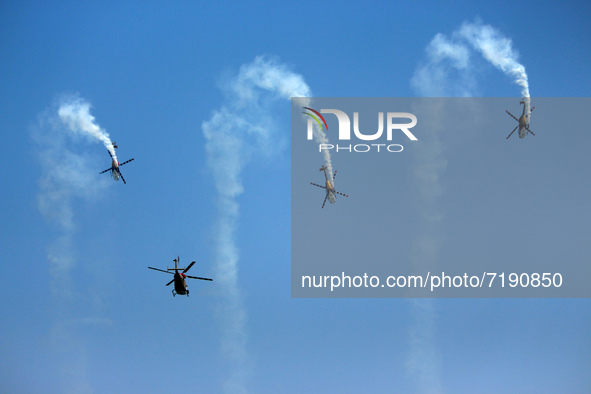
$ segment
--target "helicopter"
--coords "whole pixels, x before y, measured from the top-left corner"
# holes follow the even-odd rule
[[[509,139],[514,132],[519,127],[519,138],[522,139],[526,136],[528,132],[535,136],[535,134],[530,130],[529,125],[531,114],[535,107],[529,108],[529,98],[523,98],[519,103],[524,105],[522,115],[518,118],[516,117],[508,111],[505,112],[518,122],[518,124],[513,130],[505,139]]]
[[[328,199],[331,204],[335,203],[336,199],[336,194],[344,196],[349,198],[349,196],[343,193],[339,192],[335,190],[333,185],[335,176],[336,178],[336,170],[332,178],[332,184],[326,171],[328,167],[324,165],[318,171],[324,171],[325,179],[325,186],[323,186],[310,182],[313,185],[321,188],[326,190],[326,195],[322,207],[323,209],[327,200]]]
[[[122,163],[119,163],[113,153],[108,148],[108,152],[112,160],[112,164],[111,167],[99,173],[100,174],[110,171],[111,171],[112,178],[116,181],[118,181],[120,177],[123,181],[125,185],[127,183],[126,182],[122,175],[122,174],[119,167],[130,162],[134,160],[134,158],[133,158]],[[112,142],[112,145],[113,149],[118,148],[118,147],[115,142]]]
[[[172,260],[175,262],[175,268],[167,268],[167,270],[157,269],[159,268],[147,267],[150,269],[171,274],[175,277],[169,282],[165,285],[168,286],[174,282],[174,288],[172,291],[173,296],[176,296],[176,294],[189,296],[189,291],[185,279],[188,278],[211,281],[213,279],[200,277],[186,275],[185,273],[195,264],[195,261],[191,262],[186,268],[179,268],[178,265],[180,259],[177,255],[177,258]],[[183,270],[180,272],[178,271]]]

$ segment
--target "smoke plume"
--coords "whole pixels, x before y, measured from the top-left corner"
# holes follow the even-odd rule
[[[96,172],[92,170],[88,157],[70,150],[70,142],[79,132],[100,134],[100,128],[93,123],[94,118],[88,112],[89,105],[80,99],[69,97],[61,101],[58,106],[46,111],[38,117],[38,122],[31,132],[37,147],[37,155],[42,169],[37,200],[38,209],[44,217],[58,229],[56,240],[49,247],[48,252],[54,292],[65,294],[69,293],[69,272],[75,265],[73,238],[76,231],[74,216],[74,204],[76,200],[94,201],[107,184],[104,179],[97,179]],[[108,136],[101,135],[110,143]]]
[[[311,119],[306,117],[307,122],[312,128],[314,141],[318,144],[328,144],[329,142],[328,138],[323,128]],[[329,149],[323,149],[322,153],[324,160],[324,164],[327,168],[328,174],[329,179],[333,179],[333,171],[331,158]],[[309,107],[311,104],[311,99],[307,98],[301,100],[297,102],[303,107]]]
[[[75,97],[69,97],[62,100],[58,112],[59,116],[62,121],[68,128],[71,132],[78,133],[97,140],[101,141],[111,154],[115,160],[117,160],[115,150],[108,133],[95,123],[95,119],[90,113],[90,104],[82,99]]]
[[[518,62],[518,52],[514,50],[512,41],[492,26],[483,24],[478,18],[474,22],[465,22],[448,37],[440,33],[436,34],[426,49],[428,58],[427,62],[417,69],[411,81],[414,88],[423,96],[464,96],[468,97],[474,95],[477,88],[474,68],[472,64],[472,56],[476,51],[487,61],[512,79],[515,83],[521,87],[521,96],[525,98],[529,108],[529,92],[528,77],[524,66]]]
[[[468,97],[475,95],[479,90],[472,56],[477,52],[488,62],[511,78],[521,89],[521,95],[525,98],[527,112],[529,112],[529,91],[528,80],[524,66],[517,61],[519,55],[512,47],[512,41],[490,25],[484,25],[479,19],[472,22],[465,22],[450,37],[437,33],[426,48],[427,60],[417,68],[411,80],[411,85],[420,96],[435,97],[457,96]],[[439,249],[443,243],[443,236],[439,225],[444,215],[439,203],[439,199],[444,189],[442,180],[447,164],[443,146],[440,124],[437,120],[439,116],[443,116],[442,101],[430,108],[434,112],[429,125],[423,125],[427,131],[421,143],[415,151],[415,174],[422,217],[418,233],[413,244],[413,250],[410,257],[417,269],[429,269],[432,273],[438,262]],[[407,363],[408,372],[416,377],[419,392],[431,393],[442,392],[441,375],[441,359],[436,340],[436,305],[434,300],[427,299],[413,301],[413,318],[410,347]]]
[[[206,141],[207,164],[214,176],[217,193],[218,216],[215,233],[216,263],[216,280],[220,283],[225,299],[220,312],[222,327],[222,350],[231,365],[230,378],[226,381],[224,389],[228,392],[247,392],[247,381],[252,369],[252,361],[247,349],[247,313],[238,281],[239,253],[235,241],[235,235],[240,209],[237,197],[245,191],[242,182],[242,170],[253,154],[274,155],[285,145],[286,138],[276,133],[280,127],[272,120],[270,106],[278,100],[288,100],[292,97],[311,96],[310,90],[300,75],[294,73],[285,65],[272,58],[259,56],[251,63],[243,65],[236,76],[225,83],[226,100],[220,108],[214,111],[212,117],[201,125]]]
[[[37,157],[41,167],[37,205],[39,211],[54,228],[55,239],[48,244],[47,257],[49,265],[51,291],[57,318],[50,333],[52,344],[55,348],[56,359],[63,372],[63,392],[91,392],[86,373],[87,363],[83,341],[79,340],[75,329],[68,324],[77,319],[72,316],[73,305],[82,298],[74,296],[74,285],[71,274],[77,265],[76,251],[74,242],[77,228],[75,218],[77,202],[88,202],[96,200],[106,188],[108,181],[104,178],[97,179],[98,173],[93,169],[87,156],[72,150],[72,141],[79,139],[79,133],[83,133],[101,140],[110,142],[94,123],[94,119],[89,113],[89,105],[78,98],[68,97],[60,101],[55,105],[38,116],[38,123],[31,128],[31,134],[36,146]]]

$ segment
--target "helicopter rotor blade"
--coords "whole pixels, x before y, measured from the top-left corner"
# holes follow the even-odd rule
[[[181,272],[186,273],[195,263],[195,261],[194,261],[190,263],[188,267],[187,265],[187,268],[186,268]]]
[[[126,164],[134,160],[134,158],[133,158],[131,159],[130,159],[124,162],[119,164],[119,166],[125,165]]]
[[[188,275],[185,277],[189,278],[202,280],[213,281],[212,279],[208,278],[199,277],[193,276],[188,276]]]
[[[170,284],[174,282],[174,279],[172,280],[165,285],[165,286],[169,286]]]
[[[505,112],[508,114],[514,119],[519,122],[518,118],[517,118],[512,114],[508,111]]]
[[[147,268],[158,271],[163,272],[170,274],[175,274],[172,272],[166,271],[161,269],[150,267]]]
[[[519,126],[516,126],[513,130],[506,138],[507,139],[509,139],[514,132]]]
[[[324,186],[323,186],[310,182],[312,185],[325,189],[327,188]]]

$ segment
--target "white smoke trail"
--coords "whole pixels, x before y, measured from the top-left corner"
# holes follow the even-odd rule
[[[413,86],[423,95],[445,96],[451,94],[455,96],[472,96],[476,88],[471,58],[472,51],[476,51],[495,67],[513,79],[521,88],[521,96],[525,98],[527,108],[529,113],[529,102],[530,94],[527,74],[523,65],[518,62],[518,52],[514,50],[512,40],[506,37],[494,27],[484,24],[477,18],[474,22],[464,22],[459,29],[453,32],[450,38],[440,33],[435,36],[427,47],[428,62],[417,70],[411,81]]]
[[[236,198],[245,191],[241,180],[243,168],[253,154],[276,154],[282,145],[283,137],[276,135],[277,126],[270,117],[270,105],[277,100],[288,100],[292,97],[309,97],[311,92],[301,76],[290,71],[286,66],[271,58],[259,56],[251,63],[242,66],[236,76],[227,82],[225,88],[227,95],[225,105],[215,111],[210,119],[202,124],[202,130],[206,140],[207,163],[213,174],[218,197],[217,201],[219,214],[216,229],[216,279],[220,284],[225,297],[225,302],[220,313],[223,331],[222,338],[222,350],[231,364],[230,376],[224,387],[225,391],[234,393],[247,392],[247,381],[252,369],[252,361],[247,349],[247,313],[238,281],[239,255],[234,239],[239,213],[239,205]]]
[[[51,108],[38,117],[38,124],[33,129],[33,137],[38,147],[38,156],[42,169],[42,175],[39,182],[40,190],[37,198],[39,211],[51,222],[57,225],[61,233],[53,244],[49,247],[48,258],[52,275],[52,285],[56,293],[69,294],[69,272],[75,265],[74,251],[72,239],[75,231],[73,204],[76,198],[88,201],[95,200],[106,187],[105,179],[97,179],[96,172],[92,170],[87,158],[68,149],[68,139],[80,134],[103,142],[114,155],[114,150],[108,135],[94,122],[94,118],[90,113],[90,104],[76,96],[64,96],[57,103],[58,108]]]
[[[67,125],[72,132],[80,133],[103,142],[104,145],[109,151],[115,160],[117,160],[115,150],[108,133],[95,123],[95,119],[90,113],[90,104],[82,99],[75,97],[68,97],[63,100],[58,111],[59,116],[63,123]]]
[[[301,117],[306,120],[308,124],[308,127],[312,127],[314,141],[319,144],[328,144],[329,142],[328,138],[322,126],[318,124],[321,122],[317,119],[317,115],[305,108],[310,108],[312,104],[312,97],[302,97],[298,99],[297,104],[305,111]],[[329,179],[333,179],[333,171],[330,150],[326,149],[322,149],[322,153],[324,160],[324,164],[327,168]],[[316,121],[314,121],[308,116],[304,116],[306,113],[314,116]]]
[[[436,344],[436,320],[435,305],[432,299],[411,299],[413,325],[410,334],[410,351],[406,363],[406,367],[409,373],[416,377],[416,382],[417,392],[422,393],[439,393],[443,392],[441,381],[441,356]]]
[[[529,112],[529,88],[525,67],[517,62],[518,54],[513,50],[511,39],[505,37],[493,27],[477,20],[473,22],[464,22],[459,29],[453,32],[450,38],[440,33],[436,34],[426,49],[427,61],[417,68],[411,80],[412,87],[422,96],[440,97],[453,96],[472,97],[478,90],[474,68],[471,63],[473,51],[476,51],[495,67],[514,79],[515,83],[521,86],[521,95],[525,98],[527,112]],[[413,263],[419,268],[428,268],[432,272],[437,263],[442,237],[437,225],[444,215],[438,204],[438,200],[443,190],[441,179],[446,168],[447,162],[441,140],[438,118],[441,114],[442,105],[434,105],[432,109],[431,124],[424,126],[428,133],[416,150],[415,161],[415,171],[423,220],[421,233],[416,238],[411,256]],[[407,365],[408,371],[417,378],[419,391],[427,393],[442,392],[441,375],[441,359],[436,343],[436,322],[435,301],[428,299],[413,301],[413,325],[411,329],[411,342]]]
[[[477,20],[473,23],[468,23],[464,22],[457,34],[468,41],[472,46],[482,54],[484,58],[507,75],[514,78],[515,82],[522,87],[521,93],[523,97],[530,97],[528,79],[524,66],[517,61],[519,55],[512,47],[512,40],[503,36],[498,30],[489,25],[483,25],[481,21]]]
[[[312,106],[313,99],[310,97],[298,97],[297,105],[301,107],[304,112],[302,116],[302,119],[306,120],[310,128],[312,128],[314,141],[318,144],[329,144],[328,138],[322,126],[319,125],[320,120],[314,121],[309,116],[305,116],[306,113],[313,115],[317,120],[317,114],[315,114],[306,109]],[[333,179],[333,170],[330,152],[331,151],[327,149],[323,149],[322,153],[324,160],[324,164],[327,168],[329,179]]]
[[[70,137],[74,137],[77,132],[64,124],[58,105],[38,116],[38,123],[31,129],[32,137],[36,144],[37,155],[42,170],[37,198],[37,206],[40,212],[56,229],[56,238],[48,245],[47,258],[49,263],[50,283],[57,318],[50,333],[50,337],[56,350],[56,356],[63,372],[63,392],[91,392],[86,371],[87,366],[83,343],[77,339],[77,333],[72,329],[66,327],[66,323],[72,320],[71,313],[72,305],[75,300],[71,274],[77,265],[74,238],[76,233],[75,214],[76,200],[93,201],[101,195],[107,185],[107,179],[97,179],[97,172],[93,170],[86,156],[74,152],[69,149]],[[77,116],[70,116],[66,118],[73,122]],[[72,346],[73,341],[79,341],[77,346]]]
[[[315,123],[312,124],[313,130],[313,137],[317,144],[328,144],[329,142],[328,138],[324,130]],[[329,149],[323,149],[322,152],[324,160],[324,164],[327,168],[328,174],[329,179],[333,179],[333,171],[330,153]],[[333,188],[334,186],[334,179],[333,181]],[[312,121],[309,118],[308,121]]]
[[[92,171],[88,158],[68,149],[68,137],[73,130],[63,126],[60,110],[64,107],[60,106],[59,110],[47,110],[38,118],[39,122],[32,130],[32,135],[38,149],[38,159],[41,165],[42,173],[39,183],[40,190],[37,199],[38,209],[45,218],[57,226],[61,233],[53,244],[49,247],[48,254],[55,292],[69,292],[67,284],[70,270],[75,266],[74,251],[72,239],[75,233],[74,212],[73,206],[76,199],[91,201],[95,200],[106,187],[106,182],[96,177],[96,171]]]
[[[434,272],[437,268],[439,251],[442,243],[440,231],[440,225],[444,215],[438,202],[444,191],[442,178],[447,166],[447,160],[444,155],[443,145],[440,136],[441,131],[436,112],[427,125],[423,119],[422,125],[425,131],[419,145],[413,150],[414,156],[414,176],[418,192],[417,202],[421,211],[421,220],[419,224],[419,231],[413,242],[410,259],[418,272]],[[436,338],[436,324],[435,301],[431,299],[411,300],[412,318],[410,333],[410,343],[406,366],[408,373],[415,378],[418,393],[442,393],[440,356]],[[429,106],[434,111],[440,110],[435,106]]]

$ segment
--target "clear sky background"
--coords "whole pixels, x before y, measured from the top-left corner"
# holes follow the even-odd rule
[[[415,5],[382,2],[290,3],[263,2],[212,4],[177,2],[6,2],[0,5],[0,126],[5,166],[1,176],[0,305],[0,392],[323,392],[588,392],[591,388],[591,304],[588,299],[464,299],[421,301],[398,299],[290,299],[290,105],[285,92],[239,96],[240,78],[259,55],[281,70],[301,77],[314,96],[406,97],[420,94],[410,81],[427,58],[425,50],[437,33],[451,36],[462,24],[479,18],[511,39],[528,74],[532,97],[587,97],[590,89],[591,6],[586,2],[500,2],[495,4],[423,2]],[[500,176],[482,158],[516,164],[502,173],[514,175],[501,193],[514,196],[515,210],[533,199],[541,211],[528,207],[527,217],[544,218],[529,225],[537,232],[580,229],[572,243],[543,245],[554,259],[587,259],[590,251],[581,246],[588,234],[589,152],[591,140],[586,130],[536,130],[537,136],[504,140],[512,125],[509,117],[501,123],[497,141],[472,137],[464,142],[479,162],[454,161],[455,151],[445,152],[449,167],[438,175],[443,194],[434,205],[460,227],[472,211],[445,195],[445,190],[472,192],[465,182],[487,186],[478,175]],[[73,94],[91,104],[94,119],[118,144],[119,161],[136,158],[122,169],[127,185],[100,174],[111,162],[101,142],[75,136],[55,121],[59,101]],[[226,169],[212,164],[226,151],[214,150],[204,131],[225,110],[262,128],[232,129],[245,142],[226,156],[240,158],[233,167],[244,192],[225,182]],[[484,61],[475,61],[469,92],[480,97],[519,97],[519,89],[511,79]],[[189,274],[214,278],[213,282],[190,281],[191,297],[173,297],[165,283],[171,278],[146,266],[167,267],[178,254],[183,262],[198,261]],[[224,280],[220,236],[225,211],[234,231],[229,234],[237,271]],[[501,245],[475,240],[451,239],[458,248],[438,258],[455,257],[466,247],[479,256]],[[523,223],[506,222],[504,238],[516,237],[504,251],[509,256],[516,252]],[[418,204],[413,234],[420,237],[428,222],[421,218]],[[338,200],[328,213],[346,215],[346,201]],[[312,209],[319,209],[322,197],[309,186]],[[549,172],[556,151],[563,170]],[[261,154],[261,142],[274,146],[273,154]],[[318,177],[318,160],[311,163],[310,175]],[[552,187],[555,199],[537,199]],[[523,183],[511,171],[524,172]],[[561,216],[561,198],[569,210]],[[500,209],[492,199],[481,203]],[[346,186],[344,169],[338,186]]]

